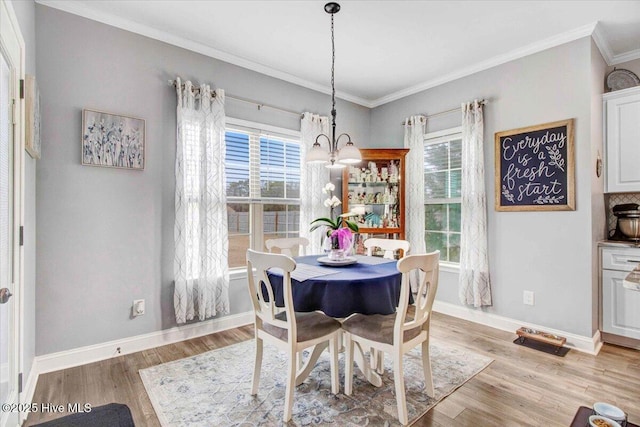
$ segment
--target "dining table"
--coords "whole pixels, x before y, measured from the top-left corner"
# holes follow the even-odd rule
[[[353,263],[348,265],[333,265],[321,255],[307,255],[293,258],[296,262],[296,269],[291,273],[293,303],[296,312],[320,311],[339,320],[343,320],[353,314],[358,313],[369,315],[378,314],[386,315],[395,313],[399,301],[402,277],[396,266],[398,260],[358,255],[352,257]],[[354,356],[357,365],[369,382],[379,387],[383,382],[380,376],[364,358],[365,350],[356,345]],[[325,342],[314,347],[309,356],[296,375],[296,385],[301,384],[309,375],[321,353],[329,345]],[[277,307],[284,307],[282,280],[283,275],[281,270],[271,269],[268,273]],[[410,304],[414,300],[410,294]],[[266,292],[263,288],[263,295],[266,296]]]

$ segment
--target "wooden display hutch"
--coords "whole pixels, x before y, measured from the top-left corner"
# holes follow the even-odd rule
[[[350,165],[343,170],[342,186],[343,212],[356,212],[360,214],[352,218],[359,224],[359,234],[356,238],[356,253],[364,253],[363,241],[370,237],[398,238],[403,240],[405,236],[405,157],[410,149],[361,149],[362,161],[359,165]]]

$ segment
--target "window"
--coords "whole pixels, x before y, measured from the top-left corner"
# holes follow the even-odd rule
[[[229,236],[229,268],[246,266],[246,249],[251,248],[265,252],[264,241],[271,238],[294,237],[299,236],[300,182],[300,148],[299,139],[294,132],[286,134],[253,129],[233,124],[239,121],[227,119],[227,129],[225,134],[226,148],[226,183]]]
[[[461,195],[461,128],[456,128],[450,130],[426,135],[424,149],[425,214],[425,238],[427,251],[439,250],[441,261],[459,263],[460,259]]]

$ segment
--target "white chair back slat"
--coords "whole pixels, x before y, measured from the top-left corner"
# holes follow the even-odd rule
[[[407,240],[393,239],[371,238],[364,241],[364,245],[367,250],[367,255],[372,257],[374,248],[381,248],[384,252],[383,258],[394,259],[396,250],[403,250],[403,256],[406,256],[410,249],[410,244]]]
[[[288,329],[291,333],[295,334],[295,319],[291,288],[291,273],[296,267],[295,261],[290,257],[280,254],[271,254],[254,251],[249,249],[247,252],[247,272],[249,289],[252,302],[256,316],[263,321],[284,329]],[[275,304],[275,297],[273,287],[267,273],[270,268],[277,268],[283,271],[283,288],[284,310],[287,316],[286,322],[275,317],[281,311]],[[266,289],[268,301],[265,300],[262,288]]]
[[[427,323],[430,316],[437,291],[439,275],[439,250],[426,254],[412,255],[405,257],[398,261],[397,268],[403,274],[401,290],[401,296],[397,311],[402,314],[396,317],[396,325],[400,331],[409,330],[421,325],[424,328],[429,327]],[[409,274],[413,270],[419,270],[419,274],[420,280],[417,294],[415,296],[415,312],[413,320],[406,322],[406,315],[410,293]]]
[[[306,255],[306,248],[310,243],[308,239],[304,237],[296,237],[294,238],[283,238],[269,239],[265,241],[265,246],[271,254],[275,248],[279,249],[281,254],[291,257],[293,256],[293,249],[298,247],[298,256]]]

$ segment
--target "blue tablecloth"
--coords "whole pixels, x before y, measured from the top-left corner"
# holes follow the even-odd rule
[[[307,312],[319,310],[332,317],[344,318],[354,313],[371,314],[391,314],[395,312],[399,299],[401,284],[401,274],[396,267],[396,261],[382,264],[372,265],[360,263],[338,268],[339,273],[313,278],[300,282],[292,279],[292,292],[295,311],[300,312]],[[282,280],[281,274],[269,272],[269,277],[273,287],[277,306],[283,307]],[[322,265],[316,262],[319,255],[308,256],[295,258],[296,262],[313,265]]]

